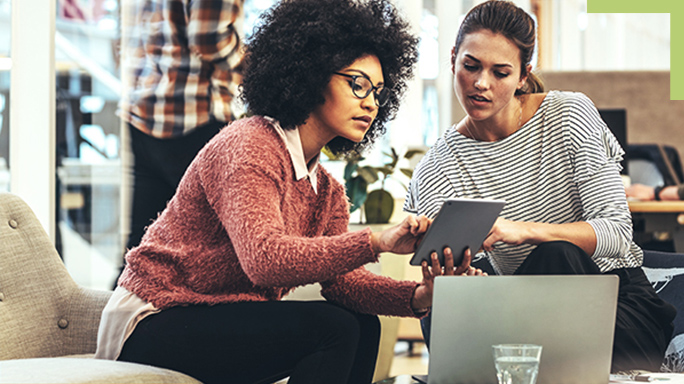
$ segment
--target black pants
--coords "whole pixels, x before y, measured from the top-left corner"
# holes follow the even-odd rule
[[[675,308],[658,297],[641,268],[630,268],[611,271],[606,273],[617,274],[620,278],[611,372],[618,372],[639,369],[653,371],[659,371],[673,331],[672,322],[676,314]],[[513,275],[552,275],[597,274],[601,273],[598,267],[587,253],[572,243],[561,241],[541,243],[526,259]],[[429,319],[423,319],[421,323],[426,340],[429,340]]]
[[[290,376],[289,383],[366,384],[372,382],[380,336],[380,323],[376,316],[358,314],[330,303],[321,301],[273,301],[269,302],[247,302],[208,306],[175,307],[143,319],[125,343],[119,360],[147,364],[183,372],[205,383],[271,383]]]
[[[133,159],[132,170],[133,178],[130,225],[126,248],[128,250],[138,245],[148,226],[157,218],[159,213],[165,209],[167,203],[174,195],[177,187],[186,170],[201,148],[228,123],[213,121],[198,127],[188,134],[180,137],[168,139],[160,139],[147,135],[128,123]]]

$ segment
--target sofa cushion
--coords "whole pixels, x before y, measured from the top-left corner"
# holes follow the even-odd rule
[[[43,358],[21,359],[0,361],[0,383],[104,383],[141,383],[174,384],[178,383],[189,384],[200,384],[202,383],[187,375],[169,370],[146,365],[115,361],[85,358],[58,357],[60,358]]]
[[[644,260],[643,269],[647,277],[654,287],[660,298],[675,306],[678,312],[674,320],[674,330],[671,341],[668,347],[663,365],[662,370],[668,372],[684,372],[684,254],[673,253],[644,250]]]
[[[16,195],[0,192],[0,360],[50,357],[95,352],[98,327],[102,311],[112,292],[93,290],[78,286],[72,279],[40,222],[27,204]]]

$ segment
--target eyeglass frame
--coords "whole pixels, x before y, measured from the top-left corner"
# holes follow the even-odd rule
[[[350,83],[350,87],[354,96],[359,99],[364,99],[373,93],[376,106],[381,107],[385,106],[389,100],[389,94],[389,89],[384,86],[384,84],[379,86],[375,86],[371,80],[367,75],[363,74],[356,75],[339,72],[334,72],[332,73],[338,75],[350,78],[355,85],[357,78],[362,78],[366,79],[370,83],[371,87],[364,96],[359,96],[353,86]],[[384,102],[381,105],[380,100],[379,92],[387,92]]]

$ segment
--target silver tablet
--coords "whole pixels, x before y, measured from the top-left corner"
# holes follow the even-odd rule
[[[502,200],[480,199],[448,199],[443,204],[438,213],[410,261],[410,265],[420,265],[423,260],[427,260],[430,265],[430,253],[437,252],[440,264],[444,266],[443,248],[450,247],[454,256],[454,265],[458,266],[461,262],[465,249],[470,248],[473,255],[478,251],[506,203]]]

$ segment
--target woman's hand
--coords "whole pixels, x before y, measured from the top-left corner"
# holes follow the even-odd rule
[[[636,183],[631,185],[625,189],[626,195],[629,199],[630,198],[636,199],[642,201],[651,201],[655,200],[655,193],[654,195],[655,188],[645,185]]]
[[[375,232],[371,234],[371,244],[375,253],[390,252],[401,254],[406,254],[414,252],[418,243],[422,238],[422,236],[427,230],[432,221],[425,216],[419,216],[409,215],[399,224],[381,232]]]
[[[528,235],[529,229],[526,222],[518,222],[509,220],[499,217],[496,221],[482,245],[483,249],[487,251],[492,251],[496,242],[500,241],[507,244],[520,245],[528,242],[530,236]]]
[[[430,268],[426,260],[422,262],[423,281],[415,290],[411,301],[411,305],[414,311],[418,313],[426,310],[432,305],[432,301],[434,284],[434,277],[442,275],[482,276],[488,275],[480,269],[474,268],[470,266],[472,259],[470,248],[465,250],[463,259],[461,263],[458,267],[454,267],[453,255],[451,249],[447,247],[444,250],[444,259],[445,265],[443,269],[438,260],[437,252],[433,252],[431,256],[432,265]]]
[[[527,244],[536,245],[546,242],[553,241],[568,241],[578,246],[590,255],[593,255],[597,243],[596,234],[592,226],[586,222],[578,222],[559,224],[532,222],[512,221],[499,217],[487,237],[484,241],[482,246],[485,251],[492,251],[496,242],[501,242],[506,244],[515,245]]]

